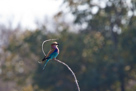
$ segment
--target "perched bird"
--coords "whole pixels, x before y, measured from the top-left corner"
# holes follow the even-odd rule
[[[43,69],[44,70],[46,65],[49,60],[54,59],[58,56],[59,52],[58,44],[59,45],[57,42],[53,42],[51,45],[51,48],[47,55],[48,56],[46,56],[41,60],[44,61],[46,60],[46,64],[45,62]]]

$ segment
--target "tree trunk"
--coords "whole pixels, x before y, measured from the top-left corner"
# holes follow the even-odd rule
[[[124,77],[121,73],[120,76],[121,74],[120,79],[120,87],[121,91],[125,91],[125,84]]]
[[[120,87],[121,91],[125,91],[125,79],[124,68],[123,64],[120,64],[118,68],[119,70],[118,74],[119,74]]]

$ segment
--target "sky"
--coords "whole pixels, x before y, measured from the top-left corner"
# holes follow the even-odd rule
[[[16,28],[17,24],[20,23],[23,28],[31,29],[35,29],[36,27],[36,23],[35,25],[36,20],[41,21],[43,21],[45,17],[49,17],[50,18],[54,16],[52,15],[55,15],[60,9],[61,4],[62,6],[63,0],[0,0],[0,24],[2,24],[6,25],[6,27],[12,26],[10,27],[15,28]],[[10,21],[10,25],[9,23]]]
[[[18,24],[20,24],[22,28],[28,29],[31,30],[35,30],[37,28],[36,21],[41,22],[42,22],[46,19],[49,19],[50,22],[51,20],[55,14],[61,10],[62,10],[62,8],[63,0],[0,0],[0,24],[2,24],[6,26],[7,27],[16,28]],[[110,1],[108,0],[100,0],[102,1],[96,0],[92,0],[92,3],[97,4],[99,2],[101,8],[105,8],[106,4],[107,1]],[[99,11],[98,7],[93,7],[92,9],[92,13],[97,13],[98,9]],[[77,7],[81,10],[88,8],[86,5],[84,5],[82,6]],[[74,20],[71,18],[72,16],[71,14],[68,19],[67,17],[66,20],[67,21],[71,20],[69,19]],[[129,6],[131,1],[131,0],[126,0],[126,2]],[[64,12],[68,10],[65,9],[65,10],[63,9]],[[128,13],[131,14],[131,13],[132,12]]]

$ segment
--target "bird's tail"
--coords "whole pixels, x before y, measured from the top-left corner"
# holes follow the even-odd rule
[[[43,71],[45,69],[47,62],[48,64],[49,59],[47,59],[46,62],[43,67]]]

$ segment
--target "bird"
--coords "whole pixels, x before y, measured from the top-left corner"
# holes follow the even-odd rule
[[[49,60],[53,59],[57,59],[55,58],[57,57],[59,53],[59,50],[58,45],[60,45],[56,42],[52,42],[54,43],[51,43],[51,48],[47,55],[41,60],[43,61],[47,60],[46,61],[44,65],[43,69],[44,71],[45,67]]]

